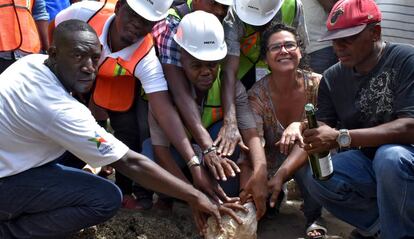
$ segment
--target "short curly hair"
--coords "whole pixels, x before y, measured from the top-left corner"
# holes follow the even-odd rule
[[[295,28],[281,23],[276,22],[271,24],[262,32],[261,37],[261,42],[260,55],[261,59],[265,59],[268,48],[269,40],[272,35],[279,32],[284,31],[290,32],[295,38],[302,55],[302,58],[299,65],[299,68],[307,70],[311,70],[310,69],[308,61],[308,56],[305,51],[305,48],[304,43]]]

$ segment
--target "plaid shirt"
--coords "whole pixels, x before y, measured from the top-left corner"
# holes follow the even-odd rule
[[[181,67],[180,59],[181,55],[180,50],[180,46],[174,41],[173,37],[176,31],[180,21],[177,17],[170,15],[164,20],[159,22],[153,27],[152,34],[154,36],[155,44],[157,48],[159,57],[161,64],[170,64],[175,65]]]

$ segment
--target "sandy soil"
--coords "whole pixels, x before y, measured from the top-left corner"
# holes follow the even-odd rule
[[[168,212],[155,209],[143,212],[123,209],[113,218],[107,222],[93,228],[89,228],[78,234],[72,237],[72,239],[168,239],[193,239],[200,238],[195,232],[195,228],[192,221],[192,217],[189,209],[185,204],[176,202],[174,205],[172,212]],[[282,205],[280,213],[276,218],[271,220],[267,219],[263,220],[259,223],[258,238],[263,239],[292,239],[304,237],[304,227],[305,219],[300,209],[300,201],[287,201]],[[352,227],[338,220],[328,213],[324,211],[324,217],[327,223],[329,238],[347,238],[352,228]]]

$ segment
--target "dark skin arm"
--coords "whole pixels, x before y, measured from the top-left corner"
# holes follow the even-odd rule
[[[45,51],[49,49],[48,29],[48,26],[49,24],[47,20],[39,20],[35,21],[39,35],[39,36],[41,43],[41,49]]]
[[[219,211],[217,206],[211,203],[209,199],[204,194],[197,190],[189,184],[175,177],[144,156],[129,150],[122,158],[110,165],[120,172],[146,188],[154,190],[188,202],[192,209],[202,213],[198,214],[195,219],[199,231],[202,232],[205,227],[202,217],[204,212],[215,217],[220,224],[221,219]]]
[[[351,137],[351,147],[375,147],[387,144],[414,144],[414,118],[401,118],[370,128],[348,130]],[[305,150],[309,153],[322,152],[333,148],[337,148],[338,146],[336,139],[339,134],[339,131],[326,125],[321,122],[321,126],[315,129],[306,129],[303,133],[305,146]],[[309,147],[311,143],[313,147]]]
[[[318,1],[323,8],[324,8],[325,12],[327,12],[329,14],[331,10],[334,5],[338,0],[318,0]]]
[[[172,104],[167,90],[158,92],[147,94],[148,100],[151,106],[153,115],[168,138],[182,156],[186,162],[190,160],[195,154],[193,150],[189,140],[186,134],[180,118],[177,112]]]
[[[223,126],[220,131],[218,136],[214,143],[219,146],[218,148],[218,152],[225,156],[230,156],[234,151],[238,142],[241,148],[245,150],[249,149],[244,145],[240,133],[238,129],[235,108],[235,85],[237,80],[236,75],[238,70],[239,64],[239,57],[233,56],[227,56],[223,65],[222,90],[221,98],[223,107],[224,115]]]
[[[207,130],[202,126],[201,121],[200,114],[196,103],[192,97],[189,84],[187,79],[182,69],[181,68],[171,64],[163,64],[162,67],[174,100],[186,126],[188,127],[196,142],[201,146],[203,150],[211,146],[213,142]]]
[[[200,114],[196,102],[192,97],[188,81],[182,69],[174,65],[168,64],[162,64],[165,76],[169,84],[169,88],[175,102],[185,125],[187,126],[195,140],[200,146],[204,150],[212,146],[213,142],[208,132],[204,127],[201,122]],[[234,176],[235,174],[234,170],[239,171],[238,167],[232,164],[230,164],[225,160],[221,160],[219,155],[210,153],[205,159],[206,165],[208,165],[210,171],[216,179],[227,180],[226,176]],[[177,148],[182,156],[185,157],[178,148]],[[167,138],[172,139],[169,135],[167,133]],[[160,124],[164,131],[166,132],[162,125]],[[170,130],[173,128],[169,124]],[[175,145],[173,141],[174,147]]]
[[[272,178],[269,180],[268,185],[269,190],[272,194],[270,201],[270,207],[274,207],[280,192],[281,192],[284,183],[288,181],[300,168],[304,166],[307,162],[308,155],[306,151],[298,145],[295,145],[285,161],[283,163]]]
[[[242,222],[240,218],[236,215],[234,210],[245,210],[241,205],[234,203],[240,199],[236,198],[230,198],[226,196],[226,195],[218,183],[212,180],[211,179],[202,166],[194,166],[190,168],[195,187],[204,192],[212,198],[215,204],[219,205],[219,211],[229,215],[240,224]],[[164,146],[154,145],[154,152],[157,158],[157,162],[161,167],[165,169],[172,174],[183,181],[190,184],[190,183],[181,170],[175,162],[173,158],[169,148]],[[207,223],[207,218],[202,211],[195,209],[192,210],[193,215],[199,230],[205,232]],[[220,206],[219,198],[225,203]],[[204,228],[200,226],[205,225]]]
[[[254,127],[253,129],[249,129],[241,130],[242,135],[244,140],[247,144],[249,148],[249,160],[243,160],[245,161],[249,161],[248,166],[251,166],[251,170],[246,170],[246,176],[244,171],[241,172],[240,178],[242,191],[240,194],[240,196],[242,203],[246,202],[251,195],[255,204],[257,210],[256,215],[257,221],[265,214],[266,208],[266,200],[268,192],[267,189],[267,172],[266,159],[263,147],[261,145],[260,139],[258,135],[257,131]]]
[[[189,169],[191,173],[193,181],[195,187],[205,193],[217,203],[221,202],[233,202],[238,200],[238,198],[229,198],[225,193],[217,182],[213,180],[201,164],[200,166],[194,166]],[[169,172],[175,176],[188,183],[190,183],[176,163],[168,147],[157,145],[153,145],[154,153],[156,156],[158,164]]]

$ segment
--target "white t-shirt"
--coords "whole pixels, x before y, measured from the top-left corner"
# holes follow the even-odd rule
[[[316,0],[307,0],[303,1],[304,7],[305,23],[308,33],[309,40],[309,44],[306,48],[306,53],[311,53],[322,49],[328,47],[332,46],[332,41],[324,41],[320,42],[318,41],[323,35],[327,30],[326,25],[326,21],[328,17],[328,13],[325,12],[321,4]]]
[[[129,148],[98,125],[88,109],[69,94],[57,78],[44,63],[47,55],[33,54],[22,58],[4,71],[0,76],[0,178],[16,174],[35,167],[43,165],[56,159],[68,150],[93,167],[99,167],[116,161],[126,154]]]
[[[134,75],[141,81],[144,90],[147,94],[162,91],[167,91],[168,88],[160,62],[156,55],[155,49],[153,47],[146,56],[142,58],[135,69]],[[55,19],[55,26],[66,20],[74,19],[78,19],[86,22],[101,8],[103,3],[92,1],[83,1],[74,4],[58,13]],[[99,37],[100,41],[103,46],[103,49],[100,61],[101,64],[107,56],[115,59],[119,57],[124,60],[128,60],[143,41],[143,38],[137,42],[119,51],[112,53],[107,43],[107,36],[110,24],[116,15],[113,15],[108,18],[104,26],[102,33]]]

